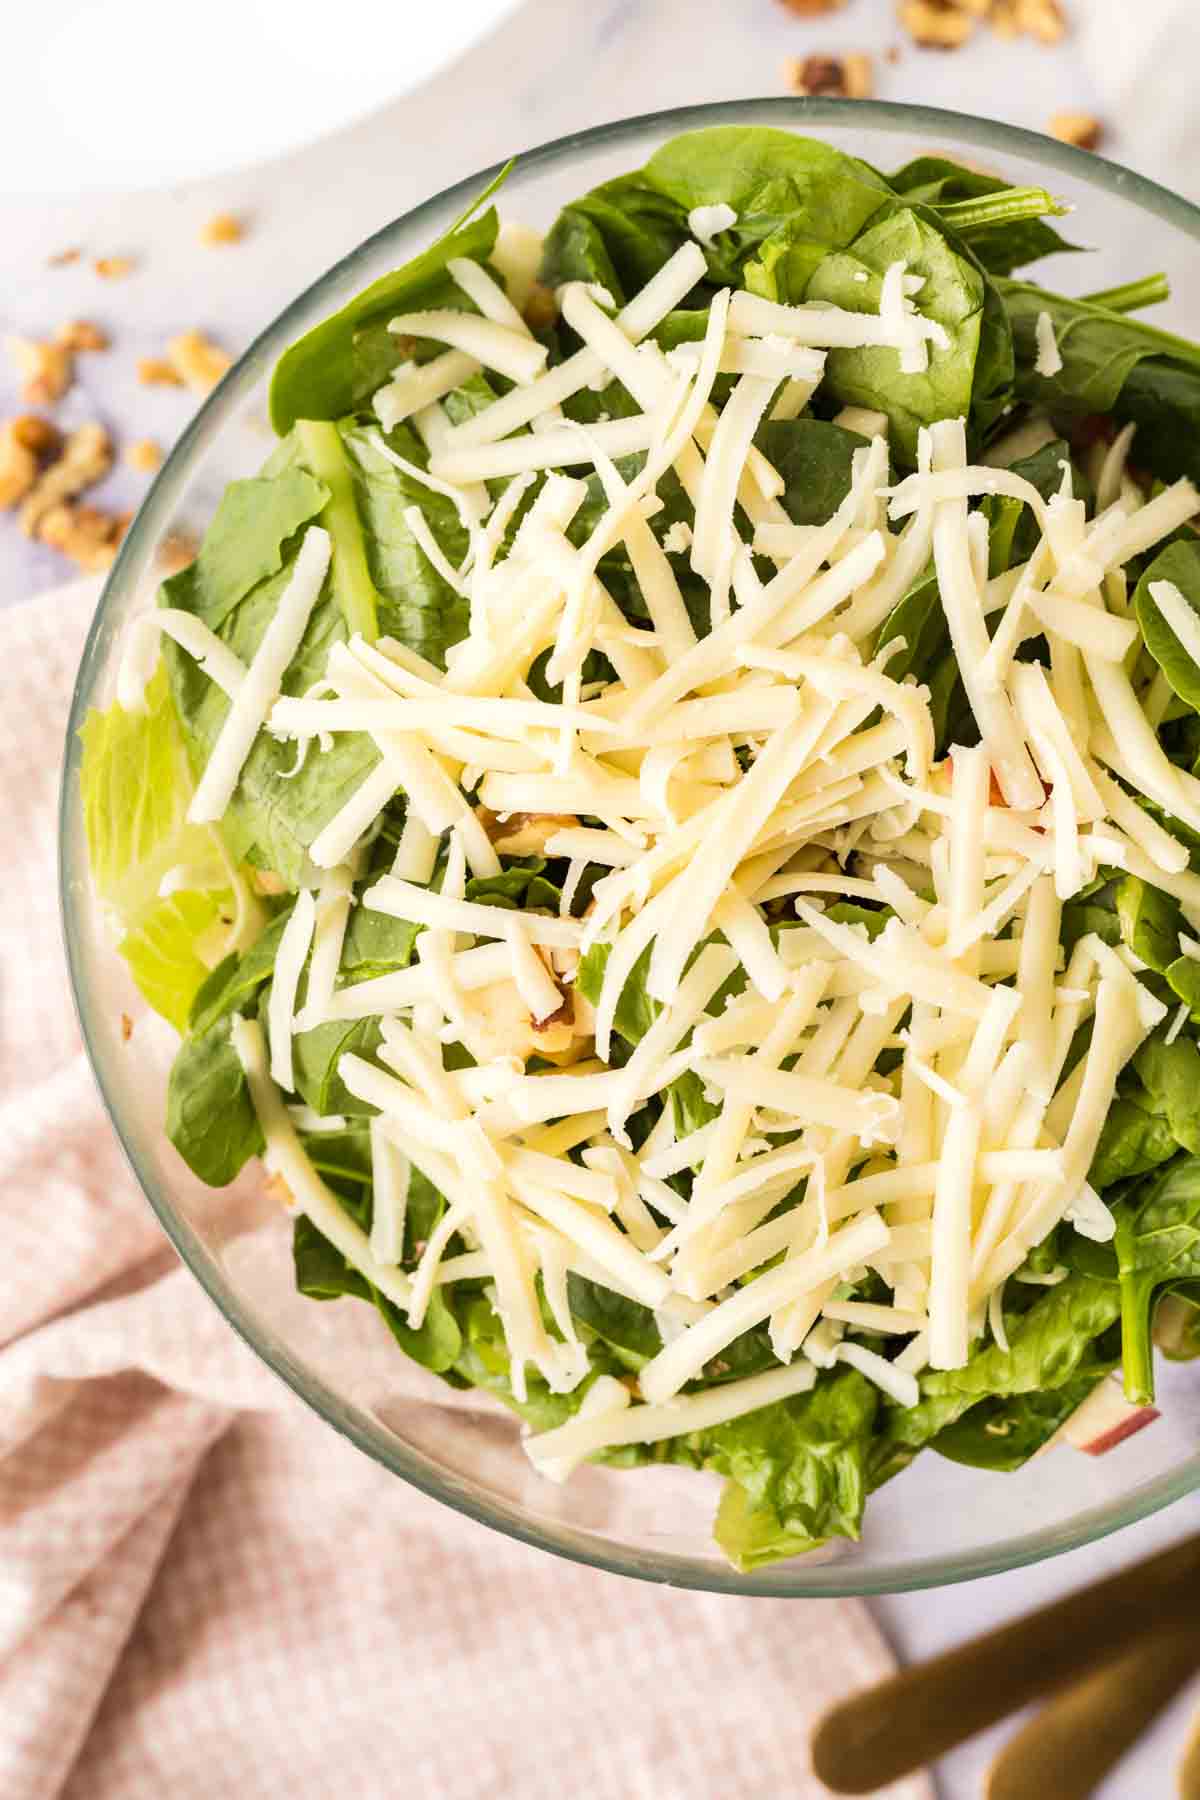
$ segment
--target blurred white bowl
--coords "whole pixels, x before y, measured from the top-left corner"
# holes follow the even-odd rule
[[[204,0],[197,5],[161,0],[59,0],[55,6],[18,4],[4,9],[5,78],[0,109],[0,194],[58,193],[166,186],[262,161],[324,136],[413,89],[447,66],[513,11],[519,0],[240,0]]]

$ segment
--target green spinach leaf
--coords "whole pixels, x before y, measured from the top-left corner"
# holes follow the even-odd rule
[[[1091,1353],[1091,1345],[1120,1315],[1120,1296],[1114,1283],[1073,1273],[1046,1293],[1010,1326],[1007,1352],[993,1342],[975,1350],[965,1367],[951,1371],[928,1371],[920,1377],[920,1399],[913,1409],[889,1408],[881,1435],[873,1451],[872,1486],[877,1486],[908,1465],[916,1453],[981,1401],[1058,1390],[1073,1380]]]
[[[1113,1360],[1097,1361],[1093,1367],[1089,1358],[1076,1375],[1057,1389],[983,1401],[932,1439],[931,1448],[947,1459],[970,1466],[1000,1471],[1017,1470],[1047,1443],[1115,1364]]]
[[[321,513],[329,497],[329,489],[305,469],[289,464],[277,474],[231,482],[225,490],[194,561],[161,584],[162,603],[191,612],[217,632],[241,602],[261,582],[278,573],[287,559],[286,548],[300,528]]]
[[[944,157],[929,155],[915,159],[889,177],[892,187],[912,204],[921,204],[938,213],[967,242],[982,265],[992,274],[1007,275],[1049,255],[1077,251],[1078,247],[1068,243],[1040,216],[1054,208],[1045,194],[1033,200],[1038,210],[1031,214],[1008,203],[1014,192],[1001,177],[989,175]],[[964,209],[968,202],[977,203],[974,212]]]
[[[373,325],[384,324],[395,313],[447,304],[462,306],[463,294],[446,274],[446,264],[456,256],[483,261],[494,247],[498,224],[494,207],[475,220],[471,218],[507,177],[506,167],[448,232],[407,264],[375,281],[332,317],[317,325],[288,349],[275,367],[271,385],[270,408],[272,423],[282,437],[298,419],[336,419],[353,410],[374,391],[386,374],[374,357],[365,369],[356,355],[356,339]]]
[[[1200,615],[1200,540],[1177,540],[1158,554],[1137,583],[1133,603],[1146,646],[1174,691],[1190,707],[1200,711],[1200,668],[1165,620],[1150,590],[1153,585],[1165,581],[1176,587],[1192,612]]]
[[[182,1042],[173,1062],[168,1081],[166,1132],[170,1141],[194,1173],[209,1186],[222,1187],[234,1179],[249,1158],[260,1153],[265,1144],[241,1065],[231,1042],[229,1020],[227,1016]]]
[[[288,904],[276,917],[250,948],[240,955],[232,953],[213,969],[193,999],[188,1019],[189,1029],[195,1034],[203,1033],[218,1020],[236,1010],[245,1010],[258,991],[272,976],[279,943],[292,908]]]
[[[780,500],[792,521],[799,525],[823,524],[831,518],[850,490],[852,460],[856,450],[867,448],[867,439],[831,423],[806,416],[794,420],[768,422],[761,426],[754,442],[778,471],[786,485]]]
[[[816,140],[773,128],[722,126],[681,134],[661,147],[641,170],[606,183],[564,209],[547,238],[541,278],[552,286],[570,279],[601,281],[620,303],[645,282],[690,235],[688,215],[696,206],[726,204],[736,213],[736,221],[706,248],[709,285],[744,285],[771,298],[792,302],[803,298],[810,276],[830,249],[850,243],[890,197],[886,181],[864,163]]]
[[[1152,1327],[1155,1304],[1168,1285],[1200,1279],[1200,1157],[1181,1156],[1134,1193],[1132,1203],[1118,1207],[1115,1246],[1119,1274],[1125,1395],[1133,1403],[1153,1401]]]
[[[435,1287],[421,1328],[413,1330],[397,1307],[379,1292],[330,1244],[307,1217],[301,1214],[295,1221],[293,1236],[293,1260],[297,1290],[313,1299],[328,1300],[349,1296],[373,1301],[400,1348],[415,1361],[439,1375],[452,1368],[461,1353],[462,1335],[443,1286]]]
[[[918,301],[922,313],[943,326],[949,341],[946,348],[930,345],[928,371],[923,374],[903,374],[896,351],[886,348],[841,349],[828,352],[823,393],[843,405],[850,404],[881,410],[890,418],[892,447],[906,464],[915,464],[919,428],[940,419],[972,413],[988,284],[981,271],[918,214],[905,208],[864,231],[849,249],[829,255],[814,273],[808,289],[809,299],[825,301],[855,312],[878,311],[882,279],[890,265],[903,260],[910,273],[925,279]],[[987,384],[993,385],[996,371],[987,370]]]
[[[716,1540],[736,1567],[747,1568],[810,1548],[832,1536],[858,1537],[868,1486],[868,1458],[880,1402],[878,1390],[854,1369],[822,1374],[811,1392],[765,1407],[701,1435],[704,1463],[729,1477],[715,1529]]]

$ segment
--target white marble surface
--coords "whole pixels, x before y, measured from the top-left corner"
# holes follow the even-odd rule
[[[363,237],[423,197],[508,153],[583,126],[675,104],[781,92],[784,57],[833,47],[875,49],[899,42],[889,0],[856,0],[832,18],[801,22],[772,0],[528,0],[495,36],[430,86],[358,125],[281,162],[199,185],[155,194],[0,206],[0,330],[43,333],[68,316],[92,316],[113,332],[113,352],[80,361],[80,383],[61,410],[64,421],[103,416],[125,443],[147,434],[169,444],[193,404],[177,391],[138,387],[135,362],[184,326],[199,325],[236,352],[299,290]],[[885,98],[949,105],[1039,128],[1058,107],[1089,109],[1098,103],[1078,44],[1049,50],[982,37],[969,54],[945,57],[904,47],[896,65],[877,60],[878,92]],[[876,1613],[903,1656],[923,1656],[1135,1557],[1200,1523],[1200,1503],[1189,1502],[1110,1541],[1040,1567],[932,1594],[894,1597],[875,1603]],[[1104,1790],[1105,1800],[1155,1800],[1172,1792],[1171,1763],[1186,1722],[1183,1702]],[[64,577],[63,565],[49,553],[24,542],[8,520],[0,519],[0,597],[12,602]],[[138,272],[122,283],[103,283],[84,260],[69,269],[48,268],[47,257],[75,243],[95,254],[128,254],[138,258]],[[977,1795],[989,1748],[986,1739],[952,1756],[939,1773],[945,1800]],[[247,214],[250,235],[234,249],[205,249],[197,237],[204,219],[224,208]],[[146,480],[121,470],[109,483],[113,500],[136,502]],[[15,394],[8,367],[0,367],[0,417],[12,410]],[[1113,133],[1111,154],[1137,165],[1139,146]],[[1170,179],[1161,147],[1154,173]]]

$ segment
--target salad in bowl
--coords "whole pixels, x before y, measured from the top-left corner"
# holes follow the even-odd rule
[[[397,1349],[455,1388],[479,1388],[519,1414],[533,1467],[557,1483],[583,1463],[678,1464],[724,1476],[715,1540],[745,1570],[857,1533],[869,1495],[926,1449],[992,1470],[1015,1469],[1060,1439],[1097,1452],[1154,1418],[1153,1343],[1182,1358],[1200,1342],[1200,540],[1196,536],[1200,349],[1139,316],[1166,291],[1159,276],[1072,300],[1027,279],[1028,266],[1065,250],[1054,197],[930,154],[888,174],[826,142],[762,125],[689,131],[565,207],[545,236],[498,216],[491,191],[445,236],[291,345],[271,382],[276,445],[258,475],[229,485],[197,555],[126,628],[115,701],[84,720],[80,786],[94,886],[143,998],[178,1031],[164,1130],[195,1176],[221,1188],[255,1159],[292,1221],[295,1283],[304,1295],[377,1308]]]

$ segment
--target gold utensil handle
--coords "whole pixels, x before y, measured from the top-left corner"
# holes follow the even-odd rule
[[[1196,1716],[1190,1728],[1188,1740],[1179,1764],[1177,1774],[1177,1788],[1178,1800],[1200,1800],[1200,1715]]]
[[[1086,1800],[1200,1665],[1200,1622],[1164,1622],[1137,1638],[1124,1653],[1051,1699],[1001,1750],[992,1764],[986,1789],[987,1800]]]
[[[929,1762],[1036,1698],[1122,1653],[1136,1636],[1186,1612],[1200,1613],[1200,1535],[926,1662],[906,1670],[832,1708],[818,1724],[812,1743],[815,1772],[837,1794],[866,1794]]]

